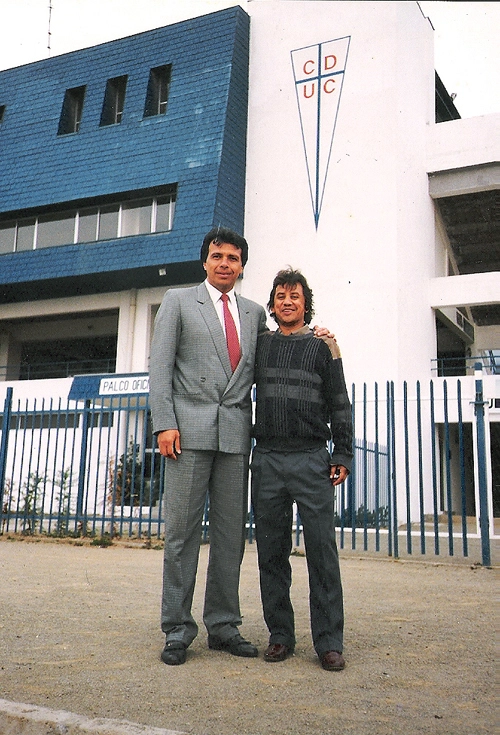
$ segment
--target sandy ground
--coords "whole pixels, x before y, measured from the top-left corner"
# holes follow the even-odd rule
[[[293,589],[298,644],[294,656],[281,664],[268,664],[261,657],[268,640],[260,606],[255,545],[247,546],[242,575],[241,598],[244,621],[241,632],[261,649],[259,659],[242,659],[208,650],[203,629],[189,650],[186,665],[168,668],[158,659],[164,641],[159,626],[162,549],[115,545],[109,548],[51,542],[11,541],[0,538],[0,698],[68,711],[91,717],[108,717],[198,735],[257,735],[315,733],[326,735],[411,735],[419,733],[458,735],[489,735],[495,732],[494,629],[493,590],[497,572],[467,561],[451,564],[364,557],[358,552],[341,554],[346,613],[346,670],[338,673],[322,671],[312,648],[309,626],[307,574],[304,556],[292,556],[294,580]],[[203,546],[194,609],[195,618],[200,622],[207,551]]]

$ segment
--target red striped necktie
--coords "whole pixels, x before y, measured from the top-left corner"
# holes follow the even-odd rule
[[[233,317],[228,306],[228,295],[224,293],[220,296],[223,303],[223,311],[225,327],[226,339],[230,362],[233,373],[239,362],[241,354],[237,330]]]

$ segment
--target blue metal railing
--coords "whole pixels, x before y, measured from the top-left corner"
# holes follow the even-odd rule
[[[485,374],[494,375],[500,375],[500,350],[483,350],[480,355],[474,356],[458,356],[433,358],[431,361],[432,370],[437,376],[446,377],[474,375],[475,367],[479,362]]]
[[[394,557],[427,553],[469,556],[471,538],[480,539],[483,564],[490,565],[490,530],[487,478],[488,454],[482,379],[467,383],[469,395],[464,395],[462,379],[435,379],[424,387],[419,381],[413,386],[404,383],[398,391],[392,381],[382,391],[377,384],[352,389],[351,398],[355,432],[353,469],[347,481],[336,490],[335,508],[340,547],[387,553]],[[0,420],[0,469],[1,533],[63,535],[163,537],[164,460],[154,448],[147,395],[106,397],[93,401],[66,401],[50,399],[14,400],[12,387],[8,387]],[[302,530],[298,514],[293,529],[296,546],[301,544]],[[209,508],[207,504],[203,527],[203,540],[209,540]],[[253,542],[253,516],[249,506],[248,541]],[[479,478],[479,488],[476,494],[474,475]],[[477,460],[476,473],[470,467]]]

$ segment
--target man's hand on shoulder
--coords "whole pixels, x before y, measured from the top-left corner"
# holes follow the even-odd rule
[[[180,434],[177,429],[170,429],[158,433],[157,438],[158,447],[161,455],[171,459],[177,459],[177,455],[181,453]]]
[[[334,334],[330,332],[327,328],[323,327],[318,327],[316,324],[313,328],[314,336],[323,340],[327,344],[334,359],[340,358],[341,354]]]
[[[313,328],[314,336],[320,338],[326,338],[334,340],[336,343],[335,334],[331,333],[328,328],[324,327],[320,327],[316,324]]]

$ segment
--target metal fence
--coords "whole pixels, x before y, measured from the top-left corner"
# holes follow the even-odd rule
[[[490,565],[490,538],[493,534],[490,428],[482,393],[482,378],[470,379],[456,379],[430,381],[424,388],[418,382],[410,389],[406,382],[397,390],[394,384],[352,387],[353,422],[355,427],[354,464],[349,480],[337,489],[335,506],[340,548],[371,550],[394,556],[421,554],[468,556],[471,538],[481,543],[482,564]],[[1,423],[0,455],[1,532],[69,536],[163,538],[164,460],[155,449],[151,429],[148,395],[108,396],[93,400],[67,401],[50,399],[14,400],[12,387],[7,389]],[[298,513],[294,525],[295,544],[301,545],[302,530]],[[203,527],[203,538],[209,539],[209,510],[208,502]],[[250,506],[247,525],[249,542],[253,541],[253,520]]]

